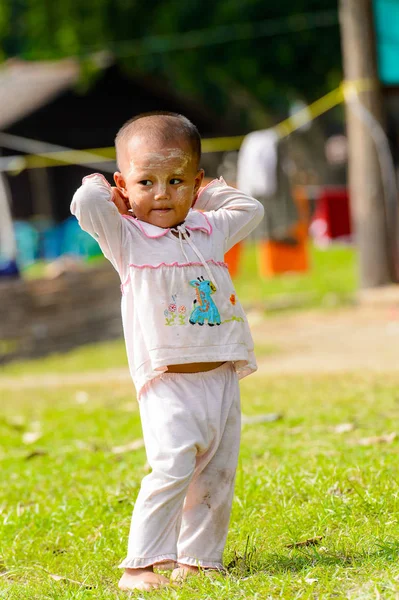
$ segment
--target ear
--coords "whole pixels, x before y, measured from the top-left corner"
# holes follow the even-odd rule
[[[120,193],[119,189],[116,187],[112,187],[112,200],[115,205],[117,208],[120,214],[125,215],[129,215],[130,204],[128,199],[122,196]]]
[[[192,280],[191,282],[190,280],[190,285],[194,287],[198,287],[199,285],[199,284],[198,280]]]
[[[118,189],[120,193],[124,198],[128,199],[128,193],[126,187],[126,183],[124,178],[121,172],[115,172],[114,175],[114,179],[116,186]]]
[[[198,197],[198,193],[203,181],[204,175],[205,174],[203,169],[199,169],[195,178],[194,193],[194,197],[192,205],[193,207]]]

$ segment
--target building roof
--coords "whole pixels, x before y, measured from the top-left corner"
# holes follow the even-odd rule
[[[53,98],[72,86],[77,82],[79,75],[79,63],[73,59],[66,59],[58,61],[30,62],[17,59],[11,59],[0,66],[0,130],[4,130],[12,124],[46,104]]]

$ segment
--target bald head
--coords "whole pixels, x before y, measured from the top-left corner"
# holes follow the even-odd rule
[[[162,112],[148,113],[141,114],[131,119],[124,124],[116,135],[115,144],[117,161],[119,169],[123,172],[124,164],[124,157],[129,141],[135,138],[143,138],[147,141],[162,146],[171,145],[175,143],[179,146],[184,146],[189,147],[197,167],[198,167],[201,155],[201,141],[199,133],[195,125],[182,115],[176,113]]]

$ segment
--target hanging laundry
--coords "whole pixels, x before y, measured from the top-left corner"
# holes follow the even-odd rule
[[[271,196],[276,193],[277,183],[277,148],[279,137],[274,129],[268,129],[252,132],[246,136],[241,146],[238,157],[237,174],[237,185],[240,190],[256,198],[259,196]]]
[[[265,217],[259,229],[262,238],[272,240],[279,241],[294,245],[297,241],[292,231],[298,220],[298,212],[294,201],[292,197],[290,180],[289,176],[290,164],[287,138],[281,140],[274,128],[250,133],[244,140],[238,156],[237,177],[237,187],[243,191],[259,200],[265,208]]]
[[[10,208],[9,197],[9,191],[4,174],[0,174],[0,276],[18,276],[18,269],[16,261],[16,245]]]

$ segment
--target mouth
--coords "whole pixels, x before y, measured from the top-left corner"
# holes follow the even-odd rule
[[[152,212],[157,214],[162,215],[169,213],[172,209],[170,208],[160,208],[156,209],[152,209]]]

